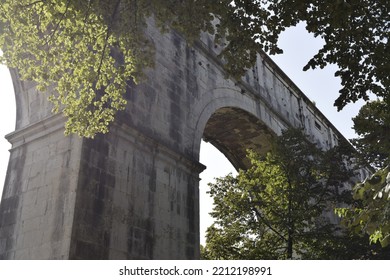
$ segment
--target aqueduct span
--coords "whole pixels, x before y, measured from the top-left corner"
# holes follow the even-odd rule
[[[127,95],[128,103],[126,110],[118,114],[109,134],[99,136],[92,140],[71,136],[66,137],[63,132],[64,120],[62,116],[52,114],[50,105],[43,95],[37,94],[33,83],[20,81],[16,72],[12,71],[17,107],[16,131],[6,136],[12,146],[6,180],[0,208],[0,259],[199,259],[199,175],[205,167],[198,162],[201,139],[209,141],[225,154],[236,168],[247,166],[245,152],[247,148],[266,151],[273,137],[289,126],[302,126],[311,138],[325,148],[334,146],[343,137],[334,127],[266,54],[260,53],[256,63],[239,82],[225,78],[222,62],[217,59],[215,46],[210,37],[204,33],[201,41],[189,47],[183,38],[175,32],[161,34],[153,27],[148,31],[156,46],[155,67],[147,71],[148,81],[134,87]]]

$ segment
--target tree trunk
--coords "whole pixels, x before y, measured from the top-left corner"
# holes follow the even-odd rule
[[[288,231],[287,251],[287,259],[292,259],[293,251],[293,232],[290,228]]]
[[[292,194],[292,186],[290,180],[288,180],[288,231],[287,250],[287,259],[292,259],[293,251],[293,243],[294,225],[293,215]]]

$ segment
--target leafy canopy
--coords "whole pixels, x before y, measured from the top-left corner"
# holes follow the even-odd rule
[[[107,126],[113,119],[116,111],[124,108],[126,102],[123,97],[129,77],[138,77],[138,73],[149,60],[143,54],[140,32],[143,22],[135,20],[136,14],[126,12],[125,7],[119,6],[120,2],[105,1],[86,1],[66,0],[44,1],[22,0],[11,1],[3,0],[0,7],[0,20],[1,24],[0,45],[4,53],[2,61],[19,70],[22,79],[36,81],[38,90],[43,91],[54,85],[54,89],[49,99],[53,103],[55,112],[62,111],[68,118],[66,125],[66,133],[76,133],[90,138],[98,132],[107,132]]]
[[[352,139],[352,142],[359,152],[364,164],[370,164],[376,168],[383,168],[390,164],[389,160],[390,152],[390,103],[388,103],[383,100],[376,100],[365,104],[360,110],[357,116],[353,119],[355,132],[359,137],[355,139]]]
[[[207,258],[216,259],[289,259],[293,258],[320,259],[357,258],[358,247],[347,247],[355,239],[340,235],[340,230],[325,213],[333,208],[336,204],[346,201],[345,194],[342,190],[343,182],[349,179],[351,174],[347,167],[347,159],[341,146],[327,152],[317,149],[315,145],[306,141],[304,134],[299,130],[292,129],[287,131],[276,140],[276,144],[266,157],[262,157],[252,152],[247,155],[251,161],[251,167],[247,170],[241,170],[235,178],[231,175],[217,179],[216,184],[210,184],[210,194],[214,200],[214,206],[211,216],[215,219],[215,223],[207,230],[207,242],[203,252]]]
[[[358,184],[354,187],[353,196],[355,202],[351,207],[345,208],[340,208],[336,209],[336,213],[341,217],[343,217],[343,223],[357,233],[366,233],[370,235],[370,241],[374,243],[379,242],[384,247],[389,246],[390,242],[390,167],[387,167],[378,171],[363,182]]]
[[[340,109],[350,102],[360,98],[367,99],[369,92],[384,97],[389,95],[389,44],[390,14],[388,0],[326,0],[318,1],[296,0],[220,0],[216,1],[200,0],[0,0],[0,47],[3,51],[2,62],[19,70],[22,78],[36,82],[39,90],[44,91],[50,88],[50,99],[54,104],[54,110],[63,112],[68,118],[66,133],[77,133],[82,136],[91,137],[100,132],[107,132],[116,112],[125,108],[126,101],[124,95],[128,89],[127,84],[129,80],[138,81],[142,76],[142,70],[153,65],[153,47],[144,32],[148,18],[154,16],[156,24],[164,31],[172,27],[185,35],[189,43],[197,39],[203,30],[215,35],[215,43],[224,46],[220,56],[225,63],[227,73],[236,78],[241,77],[247,68],[252,67],[260,49],[272,54],[281,52],[277,44],[280,32],[302,21],[306,22],[308,31],[324,39],[325,45],[308,63],[304,69],[323,67],[329,64],[336,64],[340,68],[336,73],[342,80],[340,96],[334,104]]]
[[[353,190],[354,203],[346,208],[337,209],[337,213],[343,218],[343,222],[350,228],[357,232],[362,233],[369,234],[371,242],[379,242],[384,248],[390,244],[390,167],[389,163],[390,147],[390,121],[389,100],[384,99],[371,102],[364,105],[354,119],[354,128],[359,137],[352,140],[357,148],[360,157],[365,165],[369,164],[378,169],[371,177],[356,185]]]

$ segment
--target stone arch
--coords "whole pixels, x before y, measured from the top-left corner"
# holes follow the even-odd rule
[[[24,95],[20,93],[23,91],[23,83],[20,78],[17,70],[15,69],[9,69],[14,89],[14,93],[16,114],[16,123],[15,125],[17,130],[21,125],[20,126],[21,120],[22,120],[26,118],[25,114],[26,114],[28,107],[27,101]]]
[[[53,117],[52,108],[53,108],[52,104],[48,101],[48,97],[50,93],[50,90],[45,93],[38,92],[36,88],[36,84],[31,81],[26,81],[22,80],[17,70],[11,68],[10,71],[14,89],[16,110],[16,119],[15,130],[21,129],[28,126],[43,120]]]
[[[205,103],[199,115],[196,126],[196,131],[193,144],[193,151],[194,155],[199,155],[200,144],[202,139],[214,145],[218,150],[224,154],[236,169],[243,169],[248,168],[249,163],[246,157],[246,149],[252,149],[264,154],[270,147],[272,138],[280,133],[282,129],[281,125],[270,128],[263,119],[265,109],[261,107],[261,104],[255,101],[244,94],[238,94],[236,88],[222,88],[215,90],[211,94],[214,98]]]
[[[210,118],[205,127],[203,137],[204,140],[212,144],[223,153],[236,169],[243,169],[248,168],[250,164],[246,156],[246,152],[249,148],[262,154],[266,153],[270,148],[272,142],[272,138],[276,135],[263,122],[253,115],[243,110],[236,107],[224,107],[217,110]]]
[[[2,136],[0,140],[0,148],[1,146],[0,155],[1,158],[0,163],[2,170],[0,170],[0,200],[3,192],[3,185],[5,181],[6,173],[6,168],[10,154],[8,149],[10,148],[8,141],[5,139],[4,135],[7,135],[15,129],[15,116],[16,118],[15,109],[15,89],[16,85],[12,78],[12,69],[10,69],[5,65],[0,65],[2,74],[1,80],[2,92],[2,102],[0,107],[1,113],[2,123],[0,129]]]

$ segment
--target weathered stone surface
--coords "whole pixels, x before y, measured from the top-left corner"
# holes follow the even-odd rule
[[[207,34],[193,46],[188,46],[181,36],[174,32],[162,34],[151,26],[148,31],[156,47],[155,68],[147,70],[147,81],[131,88],[126,95],[128,103],[125,111],[119,112],[109,134],[97,136],[94,140],[81,139],[76,136],[67,137],[63,135],[63,117],[50,114],[50,106],[43,95],[38,95],[33,84],[20,81],[15,71],[12,75],[16,89],[17,111],[16,131],[7,136],[12,145],[8,170],[0,211],[0,258],[8,259],[199,259],[199,175],[204,167],[199,162],[199,150],[202,137],[214,144],[231,160],[235,167],[246,168],[245,149],[250,148],[266,152],[273,137],[289,126],[300,126],[324,148],[333,147],[342,136],[316,108],[266,55],[259,53],[257,62],[241,81],[226,79],[222,64],[216,57],[216,49]]]

